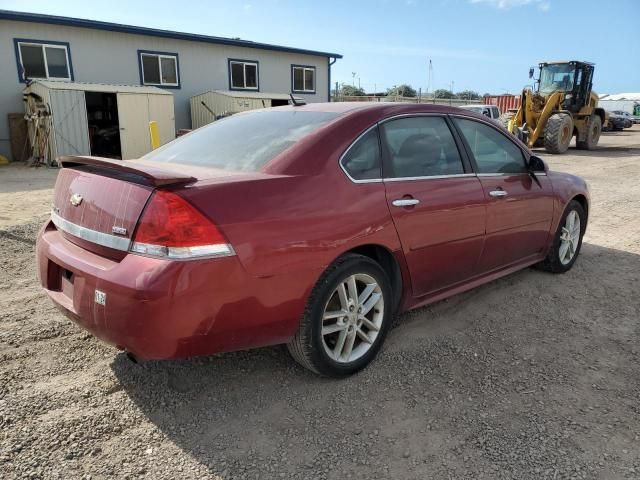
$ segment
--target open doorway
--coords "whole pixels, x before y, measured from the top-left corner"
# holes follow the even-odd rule
[[[290,101],[287,99],[288,100],[276,99],[271,99],[271,106],[274,107],[280,106],[284,106],[288,105]]]
[[[116,93],[96,92],[85,92],[86,106],[91,155],[118,159],[122,158],[120,138],[120,134]]]

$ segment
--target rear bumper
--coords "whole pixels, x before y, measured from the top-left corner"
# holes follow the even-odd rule
[[[171,261],[129,254],[117,261],[90,252],[64,238],[61,233],[47,225],[39,233],[37,243],[37,258],[40,281],[49,296],[69,318],[100,339],[145,359],[168,359],[210,354],[286,342],[295,333],[307,293],[298,281],[281,290],[283,278],[257,279],[248,275],[237,257],[231,257],[192,261]],[[96,290],[106,295],[104,306],[96,301]]]

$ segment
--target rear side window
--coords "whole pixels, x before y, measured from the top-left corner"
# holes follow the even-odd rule
[[[341,160],[341,164],[352,179],[357,180],[381,179],[381,160],[377,128],[373,128],[356,141],[349,149]]]
[[[478,173],[527,173],[522,151],[509,139],[494,128],[473,120],[454,118],[454,120],[468,144],[475,159]]]
[[[144,159],[156,161],[207,167],[238,171],[258,171],[271,160],[291,146],[337,117],[338,113],[328,112],[289,111],[257,111],[234,115],[214,122],[145,155]]]
[[[425,116],[403,118],[389,121],[382,124],[381,129],[382,138],[388,150],[390,163],[388,168],[389,172],[385,172],[385,177],[395,178],[435,176],[458,174],[464,173],[463,165],[453,137],[443,117],[431,117]]]

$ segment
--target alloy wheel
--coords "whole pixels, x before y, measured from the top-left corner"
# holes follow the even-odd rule
[[[341,281],[331,295],[323,311],[321,336],[324,348],[330,358],[339,363],[348,363],[356,360],[368,352],[375,342],[382,327],[384,312],[384,296],[382,290],[374,278],[367,274],[353,274]]]
[[[566,217],[564,226],[562,228],[560,239],[559,256],[560,262],[564,265],[569,264],[575,255],[580,239],[581,227],[580,218],[578,214],[575,210],[571,210]]]

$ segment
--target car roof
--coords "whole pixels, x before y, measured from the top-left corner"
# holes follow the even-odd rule
[[[367,112],[369,113],[382,115],[392,114],[397,115],[405,113],[409,114],[414,113],[440,113],[445,114],[459,112],[459,108],[443,105],[424,103],[382,102],[325,102],[323,103],[313,103],[295,106],[293,105],[275,107],[274,110],[289,110],[317,112],[335,112],[344,116]]]

